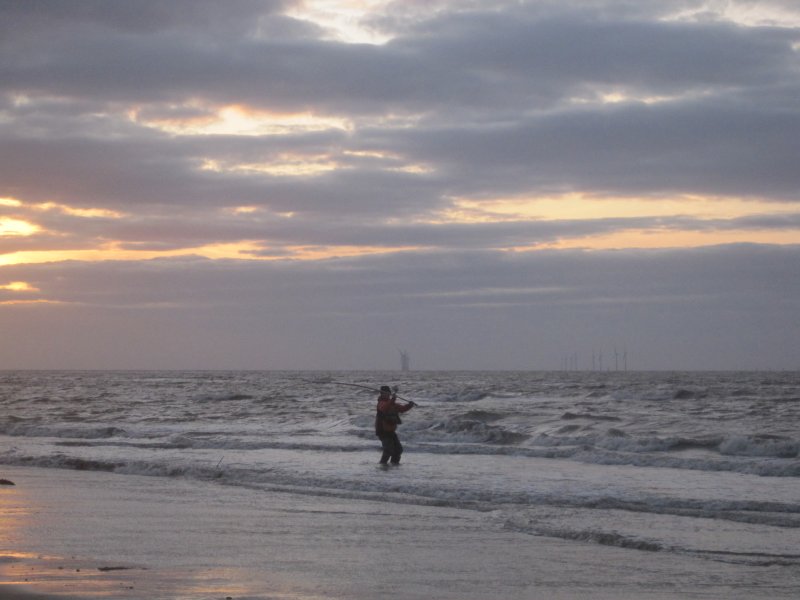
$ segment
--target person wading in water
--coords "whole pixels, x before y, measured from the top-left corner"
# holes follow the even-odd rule
[[[377,411],[375,421],[376,436],[380,439],[383,450],[379,464],[386,465],[390,460],[393,465],[399,465],[403,449],[396,432],[397,425],[401,423],[399,414],[406,412],[415,405],[410,402],[404,405],[396,404],[396,397],[388,386],[381,386],[377,405]]]

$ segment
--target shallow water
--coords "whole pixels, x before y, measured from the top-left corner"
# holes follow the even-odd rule
[[[480,600],[499,597],[508,600],[650,600],[718,598],[745,600],[764,598],[794,599],[800,579],[794,566],[696,560],[695,556],[599,544],[595,541],[530,535],[523,527],[509,527],[502,514],[465,509],[248,489],[182,478],[147,477],[94,472],[5,467],[18,485],[0,491],[0,598],[4,598],[4,583],[16,583],[26,589],[61,596],[111,599],[194,600],[233,598],[240,600],[369,600],[387,595],[400,600]],[[541,516],[570,523],[577,517],[572,509],[540,506]]]
[[[800,567],[800,441],[795,428],[800,419],[800,375],[796,373],[318,373],[235,372],[8,372],[0,374],[0,464],[111,472],[124,476],[147,475],[174,481],[203,481],[224,489],[285,492],[319,498],[379,501],[394,506],[430,506],[472,510],[507,532],[675,556],[692,556],[711,563],[778,567],[794,571]],[[375,393],[339,382],[376,387],[385,383],[400,386],[400,395],[420,404],[406,415],[399,431],[406,448],[402,467],[386,471],[376,468],[379,445],[373,433]]]

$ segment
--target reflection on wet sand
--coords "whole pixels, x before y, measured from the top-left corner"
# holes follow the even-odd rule
[[[234,573],[231,568],[208,569],[179,569],[150,571],[149,567],[138,565],[122,565],[115,562],[102,562],[103,559],[59,556],[21,550],[32,545],[32,527],[36,519],[38,525],[52,517],[44,503],[40,503],[22,486],[0,488],[0,600],[35,600],[39,598],[108,598],[241,597],[253,594],[253,589],[242,583],[234,584],[230,582],[247,580],[245,573]]]
[[[230,584],[240,578],[229,569],[179,570],[151,572],[147,567],[107,565],[96,560],[37,555],[29,553],[9,553],[4,550],[0,561],[0,600],[16,597],[19,593],[40,595],[52,597],[112,598],[237,597],[252,595],[254,591],[244,584]]]

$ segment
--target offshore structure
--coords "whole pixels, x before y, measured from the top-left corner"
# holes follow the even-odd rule
[[[401,359],[401,371],[406,372],[410,371],[410,357],[408,351],[403,350],[399,350]]]

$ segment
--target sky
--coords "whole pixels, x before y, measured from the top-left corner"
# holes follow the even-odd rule
[[[0,0],[0,369],[399,369],[401,350],[409,353],[413,369],[610,370],[799,369],[800,352],[800,5],[794,0],[401,0],[189,0],[118,2],[99,0]]]

